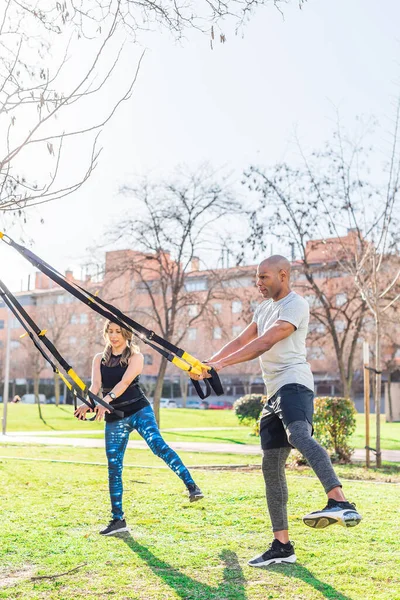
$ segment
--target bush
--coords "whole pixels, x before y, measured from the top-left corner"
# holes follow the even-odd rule
[[[356,411],[354,404],[350,399],[338,397],[316,397],[314,404],[315,409],[314,418],[314,425],[315,437],[330,454],[333,461],[339,461],[345,463],[349,463],[354,449],[349,446],[349,439],[354,432],[356,427],[356,421],[355,417]]]
[[[259,394],[248,394],[236,400],[233,406],[235,413],[238,418],[240,423],[244,425],[253,425],[256,434],[258,435],[258,422],[261,412],[266,401],[266,396]]]

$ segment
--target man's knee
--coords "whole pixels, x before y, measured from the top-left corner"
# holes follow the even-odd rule
[[[286,429],[287,437],[289,442],[293,447],[297,448],[312,439],[312,425],[307,421],[293,421],[288,425]]]

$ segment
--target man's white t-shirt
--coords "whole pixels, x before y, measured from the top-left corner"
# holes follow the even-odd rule
[[[271,397],[284,385],[294,383],[303,385],[314,391],[314,381],[310,366],[306,359],[306,338],[309,320],[309,306],[306,300],[298,294],[292,291],[287,296],[275,302],[271,299],[266,300],[259,305],[255,311],[253,319],[257,326],[258,336],[262,336],[277,320],[287,321],[296,327],[295,331],[288,337],[278,342],[270,349],[259,357],[263,377],[267,390],[267,399]]]

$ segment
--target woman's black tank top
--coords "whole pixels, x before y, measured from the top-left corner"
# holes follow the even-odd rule
[[[130,416],[146,406],[151,406],[139,384],[140,374],[131,383],[124,393],[109,403],[124,413],[124,417]],[[120,361],[121,355],[112,355],[108,365],[105,365],[102,358],[100,365],[103,397],[115,387],[122,379],[127,369],[127,366],[121,366]],[[108,422],[114,421],[120,418],[111,413],[105,413],[105,421]]]

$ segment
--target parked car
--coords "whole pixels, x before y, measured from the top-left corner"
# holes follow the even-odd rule
[[[234,407],[233,406],[232,404],[226,401],[222,400],[211,400],[208,407],[211,411],[211,409],[216,410],[230,410]]]
[[[35,394],[25,394],[21,397],[21,401],[24,403],[35,404],[36,400]],[[45,404],[47,400],[45,395],[43,394],[39,394],[39,400],[40,404]]]
[[[208,402],[200,400],[201,399],[188,399],[186,402],[186,408],[191,409],[196,409],[203,410],[208,408]],[[183,407],[183,404],[180,404],[180,407]]]
[[[177,404],[175,400],[172,399],[162,398],[160,400],[160,408],[177,408]]]
[[[56,399],[55,396],[53,396],[49,398],[46,403],[49,404],[54,404],[56,403]],[[62,395],[60,395],[59,399],[59,403],[62,404],[64,404],[64,396]]]

